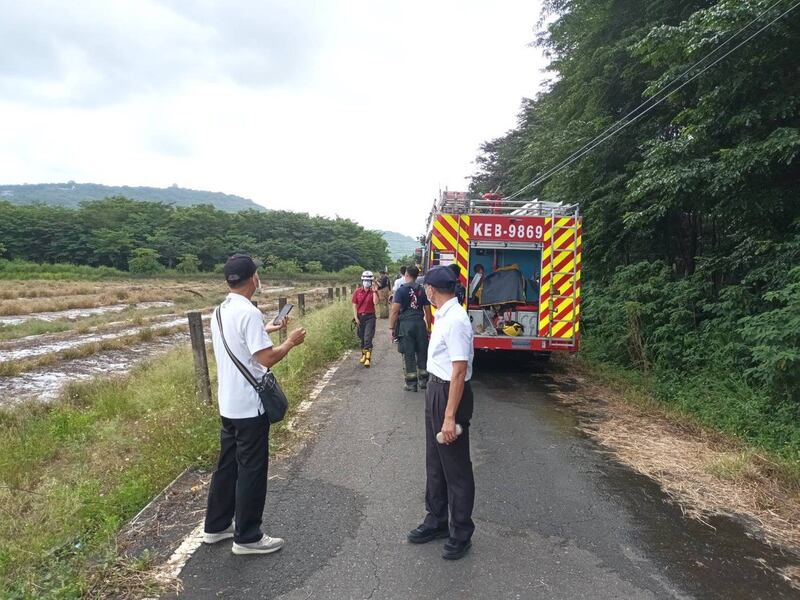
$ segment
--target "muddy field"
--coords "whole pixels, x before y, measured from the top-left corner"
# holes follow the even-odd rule
[[[225,287],[215,280],[204,279],[175,281],[160,279],[104,282],[3,281],[0,285],[0,408],[28,401],[49,401],[57,398],[68,383],[105,375],[124,374],[137,362],[188,341],[187,310],[201,310],[207,324],[212,309],[225,296]],[[307,307],[311,309],[326,302],[329,284],[282,283],[266,287],[254,299],[266,314],[277,311],[278,297],[286,297],[295,304],[298,293],[305,293]]]

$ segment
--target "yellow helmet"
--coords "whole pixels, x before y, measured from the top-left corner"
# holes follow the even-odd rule
[[[505,335],[512,336],[518,336],[522,334],[523,330],[523,326],[519,323],[515,321],[508,321],[503,325],[502,330]]]

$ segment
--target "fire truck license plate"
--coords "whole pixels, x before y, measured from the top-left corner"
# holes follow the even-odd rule
[[[543,217],[508,217],[472,216],[470,224],[470,239],[491,241],[495,240],[512,241],[543,241],[545,227]]]

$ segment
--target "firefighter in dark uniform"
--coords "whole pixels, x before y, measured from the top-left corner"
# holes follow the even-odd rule
[[[429,344],[427,367],[430,374],[425,404],[426,450],[426,516],[422,524],[408,533],[408,540],[413,543],[425,543],[438,538],[448,537],[442,553],[443,558],[452,560],[462,558],[471,546],[471,538],[475,528],[472,518],[475,490],[469,443],[469,431],[473,408],[473,397],[470,381],[472,375],[473,349],[473,329],[466,312],[455,297],[456,277],[453,271],[446,267],[436,267],[425,276],[424,283],[426,295],[437,310]],[[437,434],[441,434],[441,444],[437,439]]]
[[[426,389],[428,380],[427,366],[428,336],[431,320],[430,304],[422,286],[414,282],[419,274],[418,267],[412,266],[407,268],[403,283],[394,295],[390,316],[389,328],[392,339],[398,341],[398,350],[404,357],[404,390],[415,392],[419,389]]]

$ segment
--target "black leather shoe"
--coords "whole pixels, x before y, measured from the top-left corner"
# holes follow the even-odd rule
[[[435,528],[429,528],[421,525],[407,533],[407,538],[409,542],[417,544],[427,543],[435,539],[441,539],[449,536],[449,527]]]
[[[456,560],[462,558],[467,552],[471,546],[471,541],[469,540],[465,541],[457,540],[451,537],[445,544],[443,549],[442,558],[449,560]]]

